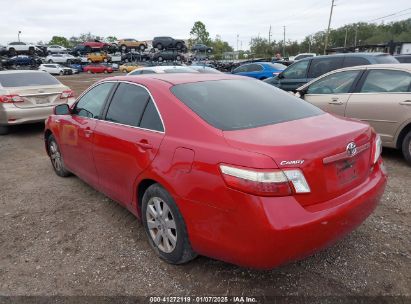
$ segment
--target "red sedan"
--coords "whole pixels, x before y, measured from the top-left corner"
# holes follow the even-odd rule
[[[101,64],[91,64],[84,67],[83,66],[83,71],[89,73],[112,73],[113,71],[112,67],[103,65]]]
[[[60,176],[74,174],[128,209],[141,219],[151,245],[160,257],[170,263],[177,264],[187,262],[199,254],[239,265],[258,268],[271,268],[283,263],[309,255],[341,238],[362,223],[375,208],[384,190],[387,178],[381,157],[381,141],[369,125],[361,122],[335,117],[278,89],[257,80],[222,74],[157,74],[138,76],[114,77],[98,82],[81,95],[73,106],[59,105],[47,121],[45,133],[46,149],[56,173]]]

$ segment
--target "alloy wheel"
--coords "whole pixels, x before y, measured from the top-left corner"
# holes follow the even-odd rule
[[[149,201],[147,205],[146,214],[147,226],[150,235],[154,243],[158,249],[166,253],[171,253],[175,249],[177,242],[177,233],[176,224],[173,213],[169,207],[161,198],[157,197],[152,197]]]
[[[54,167],[56,171],[60,171],[62,168],[62,162],[60,153],[56,142],[54,140],[50,142],[49,150],[50,154],[50,156],[53,166]]]

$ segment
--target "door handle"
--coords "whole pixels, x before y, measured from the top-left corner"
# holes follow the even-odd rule
[[[406,105],[411,106],[411,100],[406,100],[398,103],[401,105]]]
[[[147,140],[142,140],[136,143],[136,145],[140,148],[144,150],[149,150],[153,148],[154,147],[150,144],[149,144]]]
[[[93,133],[93,132],[90,128],[86,128],[84,131],[85,137],[90,137]]]
[[[329,103],[329,104],[340,105],[344,103],[341,101],[337,101],[340,99],[337,97],[331,98],[331,101]]]

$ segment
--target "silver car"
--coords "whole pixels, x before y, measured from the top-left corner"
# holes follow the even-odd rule
[[[11,125],[31,123],[44,121],[52,112],[55,105],[65,103],[71,104],[75,101],[73,91],[68,87],[59,82],[56,78],[49,74],[41,71],[21,71],[0,71],[0,135],[8,134]]]

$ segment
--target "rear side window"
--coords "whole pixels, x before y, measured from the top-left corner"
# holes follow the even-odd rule
[[[163,125],[161,119],[157,110],[152,100],[150,99],[149,103],[147,105],[142,118],[141,121],[140,127],[143,128],[151,130],[162,131],[160,132],[164,131]]]
[[[167,73],[196,73],[196,71],[191,70],[193,69],[187,68],[182,68],[174,69],[176,68],[173,68],[169,69],[165,69],[164,72]]]
[[[401,71],[387,70],[370,70],[360,92],[365,93],[388,93],[409,92],[411,83],[411,74],[406,72]]]
[[[96,86],[83,95],[76,105],[74,112],[75,115],[91,118],[99,119],[104,105],[107,98],[110,92],[114,85],[115,84],[111,82],[107,82]]]
[[[261,81],[248,80],[230,80],[208,81],[175,85],[171,89],[172,93],[201,118],[214,127],[225,131],[242,129],[246,129],[314,116],[324,113],[321,110],[287,93]]]
[[[0,74],[0,86],[5,87],[17,87],[32,86],[53,85],[57,85],[61,83],[55,78],[51,75],[47,73],[41,72],[36,73],[30,72],[22,72],[20,73]]]
[[[397,60],[401,63],[411,63],[411,56],[403,56],[399,57],[396,57]]]
[[[247,72],[251,72],[262,71],[263,69],[263,67],[261,65],[257,64],[251,64],[247,66]]]
[[[368,60],[362,57],[349,57],[349,56],[344,58],[344,67],[348,67],[362,65],[369,65],[370,63]]]
[[[139,86],[123,83],[121,83],[117,89],[113,97],[107,112],[105,120],[122,124],[132,126],[138,127],[140,123],[141,118],[150,96],[147,91],[147,90]]]
[[[376,56],[374,57],[376,62],[379,64],[386,64],[399,63],[397,59],[396,58],[392,56],[387,54],[388,55],[382,55]]]
[[[343,57],[331,57],[327,58],[316,58],[312,60],[308,74],[308,78],[316,78],[328,72],[341,68],[343,65]]]

